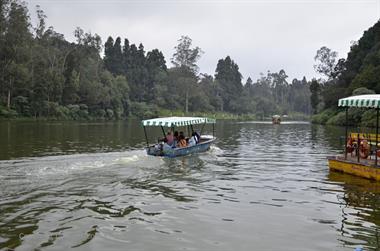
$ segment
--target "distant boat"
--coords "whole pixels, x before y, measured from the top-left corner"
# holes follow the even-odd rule
[[[173,158],[175,157],[188,155],[193,153],[204,152],[210,149],[211,144],[216,140],[214,133],[216,120],[211,118],[197,117],[166,117],[162,118],[158,118],[146,120],[142,121],[143,126],[147,145],[146,150],[148,155],[157,156],[161,156]],[[153,145],[149,144],[146,127],[161,127],[164,138],[166,137],[164,127],[170,128],[171,131],[174,132],[175,127],[187,127],[188,131],[195,132],[192,125],[202,125],[199,136],[199,142],[192,146],[180,147],[176,147],[164,148],[164,143],[163,141]],[[202,130],[206,124],[212,124],[213,135],[202,135]]]
[[[345,136],[344,155],[334,156],[328,157],[328,162],[330,170],[338,171],[361,177],[380,181],[380,169],[378,163],[378,159],[380,155],[379,143],[380,139],[379,130],[379,125],[380,95],[359,95],[341,99],[337,102],[339,107],[344,107],[346,111],[346,124]],[[351,133],[348,132],[348,107],[372,108],[376,110],[377,115],[376,134],[368,133],[359,133],[355,132]]]
[[[273,115],[272,118],[272,123],[275,124],[280,124],[281,122],[281,116],[279,115]]]

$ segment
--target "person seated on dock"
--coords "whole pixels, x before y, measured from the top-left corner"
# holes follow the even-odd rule
[[[180,132],[179,138],[179,142],[178,142],[177,146],[181,148],[186,147],[187,147],[187,143],[184,135],[183,132]]]
[[[188,142],[188,146],[193,146],[197,144],[196,133],[194,132],[193,131],[192,136],[189,140]]]
[[[353,140],[350,136],[347,141],[346,147],[347,149],[347,153],[351,153],[351,157],[353,153],[355,149],[355,147],[353,141]]]
[[[364,140],[361,140],[359,150],[360,157],[364,159],[367,159],[370,153],[370,145],[369,145],[367,140],[366,139],[362,139]]]

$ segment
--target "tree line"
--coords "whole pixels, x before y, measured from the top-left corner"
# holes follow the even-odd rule
[[[268,117],[276,113],[283,114],[298,113],[311,114],[310,89],[311,83],[304,78],[300,80],[294,79],[290,83],[284,70],[263,74],[254,82],[249,76],[244,84],[238,64],[228,56],[218,60],[214,76],[201,73],[197,64],[204,52],[187,36],[181,36],[171,59],[172,66],[168,67],[163,53],[157,48],[147,52],[142,44],[133,44],[127,39],[109,37],[103,45],[100,35],[85,32],[79,27],[74,32],[76,42],[69,42],[62,35],[46,24],[47,17],[40,7],[36,7],[37,24],[31,23],[27,6],[19,0],[0,0],[0,117],[45,117],[61,119],[122,119],[130,116],[151,117],[167,113],[213,113],[250,114],[260,118]]]
[[[318,50],[315,57],[316,63],[315,67],[316,71],[324,75],[324,79],[314,80],[311,84],[311,103],[314,116],[313,121],[317,123],[343,125],[345,122],[345,112],[337,108],[338,100],[348,96],[366,94],[374,94],[380,92],[380,20],[364,32],[362,37],[356,42],[352,43],[351,47],[346,59],[344,58],[338,59],[338,53],[324,46]],[[376,123],[376,119],[375,111],[352,108],[349,111],[349,124],[354,125],[374,126]]]

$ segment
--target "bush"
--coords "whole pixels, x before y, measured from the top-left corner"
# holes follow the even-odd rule
[[[7,107],[0,106],[0,117],[10,118],[14,118],[18,116],[17,110],[16,112],[15,110],[6,108]]]
[[[364,109],[356,108],[349,108],[348,113],[347,124],[351,126],[356,126],[360,124],[362,120],[363,111],[365,113],[363,110]],[[333,125],[340,125],[342,126],[346,124],[346,112],[344,111],[342,111],[338,113],[329,118],[326,122],[326,124]]]
[[[66,119],[64,120],[70,119],[70,111],[67,107],[63,106],[57,106],[55,110],[55,116],[60,119]]]
[[[326,124],[329,119],[333,116],[335,115],[336,111],[335,111],[331,109],[327,109],[322,112],[318,114],[314,115],[313,115],[311,119],[312,123],[321,124]]]
[[[158,109],[155,105],[151,104],[147,104],[144,102],[132,102],[131,105],[131,110],[130,108],[132,115],[133,115],[139,118],[148,118],[157,117],[158,113]]]
[[[17,112],[18,113],[25,116],[29,116],[30,114],[30,107],[29,102],[27,97],[22,96],[18,96],[13,99],[13,101],[14,107]]]
[[[94,116],[98,119],[105,119],[106,113],[106,111],[102,109],[97,109],[96,111],[95,109]]]
[[[340,112],[337,114],[329,118],[326,122],[326,124],[331,125],[341,125],[341,126],[345,125],[346,121],[346,115],[345,110],[344,112]]]
[[[112,120],[114,117],[114,111],[111,109],[106,109],[106,114],[108,119]]]

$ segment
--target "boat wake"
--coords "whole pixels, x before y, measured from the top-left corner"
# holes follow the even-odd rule
[[[126,167],[132,163],[136,163],[148,160],[145,151],[141,150],[132,150],[134,151],[102,153],[80,154],[41,157],[13,160],[0,161],[0,179],[10,179],[23,176],[26,177],[44,177],[69,174],[78,174],[99,169],[103,169],[105,168],[109,169],[116,166],[121,167]]]

